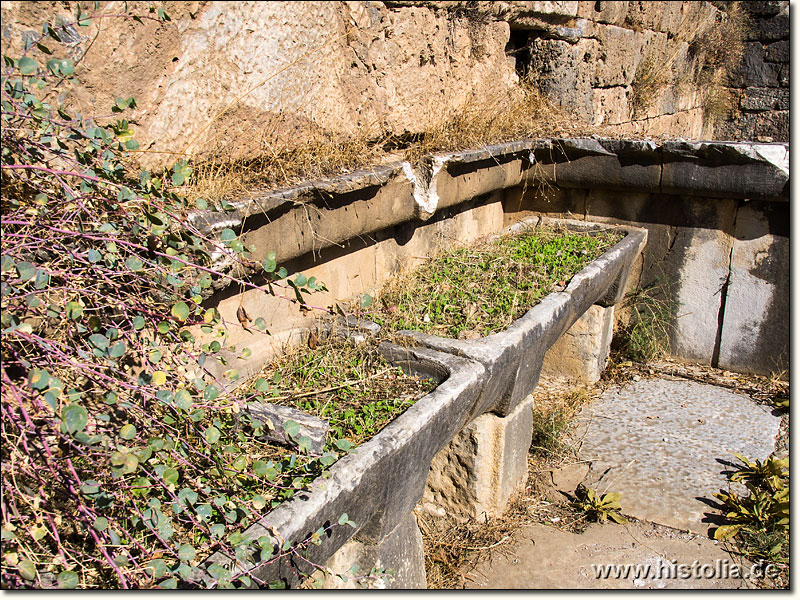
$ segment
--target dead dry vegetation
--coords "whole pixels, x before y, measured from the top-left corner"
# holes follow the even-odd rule
[[[343,136],[320,130],[309,123],[299,125],[295,137],[288,137],[281,132],[279,114],[265,124],[255,134],[260,140],[259,158],[245,160],[230,160],[228,143],[221,135],[195,164],[191,185],[186,191],[187,197],[194,200],[201,198],[213,201],[247,195],[254,190],[287,186],[306,180],[320,179],[383,163],[405,160],[417,165],[429,153],[479,148],[490,144],[518,139],[548,136],[613,135],[611,131],[579,122],[547,100],[530,81],[523,81],[519,88],[509,93],[498,92],[492,97],[471,98],[455,111],[443,112],[431,127],[420,132],[411,133],[378,131],[373,127],[365,127],[353,135]]]

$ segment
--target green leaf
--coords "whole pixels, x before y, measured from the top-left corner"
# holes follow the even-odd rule
[[[96,530],[101,532],[107,529],[109,523],[107,518],[100,516],[95,519],[93,525]]]
[[[79,582],[79,578],[77,573],[73,571],[63,571],[58,575],[57,579],[59,587],[63,589],[72,589],[76,588]]]
[[[264,261],[263,266],[266,272],[270,273],[274,272],[277,267],[276,259],[276,255],[274,251],[270,251],[267,255]]]
[[[96,348],[104,352],[109,346],[109,341],[107,337],[101,334],[94,334],[88,337],[90,343]]]
[[[16,266],[20,279],[24,282],[29,280],[35,277],[37,270],[36,266],[29,262],[25,261],[19,261]]]
[[[176,392],[174,396],[174,400],[176,405],[183,410],[189,410],[193,405],[193,401],[191,396],[189,392],[185,389],[181,389]]]
[[[130,424],[127,424],[122,427],[120,431],[120,435],[123,439],[128,440],[133,439],[136,435],[137,431],[134,425]]]
[[[340,450],[345,452],[350,451],[353,447],[353,443],[346,439],[339,439],[334,442],[334,445]]]
[[[18,61],[17,65],[22,75],[30,75],[36,72],[38,68],[38,64],[34,60],[26,56],[22,56]]]
[[[371,306],[373,300],[371,296],[368,294],[364,294],[361,299],[360,304],[360,305],[362,309],[366,309],[370,306]]]
[[[300,273],[296,275],[294,282],[297,287],[301,287],[305,285],[306,285],[307,281],[308,281],[306,276],[302,273]]]
[[[204,436],[206,440],[209,444],[214,444],[220,440],[221,432],[217,428],[213,426],[209,426],[204,432]]]
[[[179,478],[179,474],[177,470],[173,468],[166,468],[162,474],[162,477],[167,484],[177,484]]]
[[[144,266],[141,260],[136,256],[130,256],[125,260],[125,264],[130,270],[135,272],[141,270]]]
[[[190,310],[187,304],[181,301],[177,303],[173,306],[171,310],[171,314],[180,321],[184,321],[188,318]]]
[[[167,571],[167,567],[166,562],[162,559],[155,559],[148,562],[146,568],[152,570],[154,578],[159,578],[164,576]]]
[[[225,228],[220,234],[220,239],[224,242],[229,242],[235,240],[237,236],[233,229],[229,228]]]
[[[195,548],[189,544],[184,544],[178,549],[178,554],[180,559],[185,562],[189,562],[195,558],[196,552]]]
[[[127,349],[126,343],[124,341],[120,341],[115,344],[109,351],[109,356],[113,358],[118,358],[122,357],[125,353]]]
[[[726,540],[734,536],[743,528],[743,524],[734,524],[732,525],[722,525],[716,529],[713,536],[715,540]]]
[[[38,573],[36,568],[33,562],[28,559],[22,559],[17,566],[18,571],[23,578],[27,580],[34,580]]]
[[[294,439],[299,433],[300,427],[296,421],[289,419],[284,423],[283,428],[288,438]]]
[[[344,525],[349,522],[349,517],[347,513],[343,513],[338,520],[338,524],[340,525]]]
[[[266,324],[265,320],[261,317],[258,317],[254,322],[254,326],[261,331],[265,330],[266,328]]]
[[[73,403],[64,408],[62,412],[62,419],[66,426],[68,432],[73,434],[82,431],[86,426],[88,422],[88,414],[86,409],[82,406]]]
[[[71,301],[66,303],[65,307],[68,319],[77,320],[83,313],[83,306],[79,302]]]
[[[41,369],[34,369],[31,373],[29,381],[31,386],[35,389],[40,390],[44,390],[48,385],[50,381],[50,377],[49,373],[45,370]]]

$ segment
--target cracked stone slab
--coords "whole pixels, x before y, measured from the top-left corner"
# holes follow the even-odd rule
[[[723,461],[735,461],[733,453],[738,452],[752,459],[765,459],[774,449],[781,419],[746,396],[720,387],[683,380],[649,379],[610,389],[598,400],[586,405],[579,416],[574,443],[580,443],[580,459],[592,462],[591,470],[583,484],[601,491],[621,492],[623,513],[642,519],[683,530],[705,532],[710,525],[702,520],[711,508],[699,498],[714,499],[712,494],[728,487]]]

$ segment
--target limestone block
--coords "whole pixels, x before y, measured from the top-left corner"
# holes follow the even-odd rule
[[[725,198],[774,199],[788,194],[789,169],[788,146],[780,144],[755,144],[751,142],[713,142],[670,140],[662,144],[663,160],[662,193]]]
[[[573,324],[545,354],[542,370],[542,377],[565,377],[577,383],[590,384],[599,380],[606,363],[613,333],[614,315],[614,307],[605,307],[594,305]]]
[[[745,86],[770,87],[778,87],[778,78],[777,65],[765,62],[764,46],[758,42],[753,42],[746,45],[742,64],[740,68],[741,83]]]
[[[580,1],[577,16],[600,23],[619,25],[623,25],[628,9],[629,1]]]
[[[628,116],[629,112],[626,87],[621,86],[606,88],[593,88],[592,93],[593,115],[593,125],[614,125],[628,120]]]
[[[768,374],[788,368],[789,334],[789,247],[788,229],[789,213],[788,206],[754,202],[739,209],[737,217],[720,345],[719,367],[741,371]]]
[[[486,516],[490,518],[502,515],[515,495],[523,489],[528,477],[527,456],[532,437],[532,418],[533,398],[529,396],[506,417],[499,417],[493,414],[485,414],[473,420],[432,461],[425,492],[420,507],[434,514],[448,514],[477,519]]]
[[[322,589],[426,589],[426,576],[421,533],[413,513],[408,513],[391,533],[378,543],[367,543],[354,539],[349,540],[325,563],[326,573],[320,577]],[[377,576],[369,576],[372,568],[382,570],[385,574]],[[355,566],[359,566],[354,575],[349,570]],[[346,581],[338,576],[345,575]]]
[[[670,322],[672,334],[671,349],[675,356],[711,363],[716,342],[722,289],[727,278],[737,201],[731,200],[654,195],[613,193],[594,189],[587,197],[587,218],[609,223],[616,222],[639,224],[648,229],[648,245],[644,252],[641,280],[641,286],[657,285],[661,290],[655,296],[672,298],[674,304]]]
[[[592,104],[591,89],[594,68],[592,58],[597,56],[598,44],[597,40],[583,39],[574,44],[561,40],[534,38],[531,43],[531,70],[535,75],[536,86],[552,101],[570,111],[580,118],[591,119]]]
[[[788,110],[789,106],[789,95],[788,90],[779,88],[757,88],[753,87],[747,89],[740,105],[743,110],[753,111],[780,110]]]
[[[596,33],[601,45],[599,59],[593,67],[593,76],[592,85],[596,87],[604,87],[626,85],[630,85],[634,78],[637,66],[641,56],[644,44],[654,36],[652,32],[638,33],[630,29],[613,25],[596,26]]]

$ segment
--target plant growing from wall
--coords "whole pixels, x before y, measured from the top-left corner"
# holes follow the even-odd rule
[[[217,271],[211,253],[226,254],[235,262],[254,264],[255,248],[246,248],[231,229],[215,240],[202,235],[185,216],[194,208],[224,210],[200,199],[190,204],[178,192],[191,176],[192,167],[180,159],[164,174],[135,170],[130,154],[139,147],[125,112],[137,105],[134,98],[119,97],[106,115],[88,118],[59,103],[60,93],[77,80],[80,71],[59,47],[68,32],[90,25],[94,16],[78,6],[75,22],[49,22],[19,57],[2,56],[2,331],[2,587],[227,587],[260,583],[246,572],[234,581],[222,565],[203,566],[202,560],[215,549],[257,565],[286,553],[299,555],[307,544],[318,543],[330,528],[353,525],[346,517],[303,540],[244,539],[240,532],[306,483],[308,477],[282,477],[283,466],[257,460],[256,423],[240,409],[246,401],[264,397],[270,386],[246,394],[231,385],[239,378],[234,359],[221,379],[208,378],[203,362],[226,348],[227,328],[241,325],[223,322],[218,311],[202,305],[214,281],[221,277],[304,306],[304,294],[324,286],[300,276],[287,285],[271,254],[261,264],[262,285]],[[296,440],[287,462],[303,461],[308,476],[325,472],[337,453],[314,456]],[[169,20],[162,8],[143,14],[114,15],[129,20]],[[255,327],[263,329],[264,321],[253,314]]]

